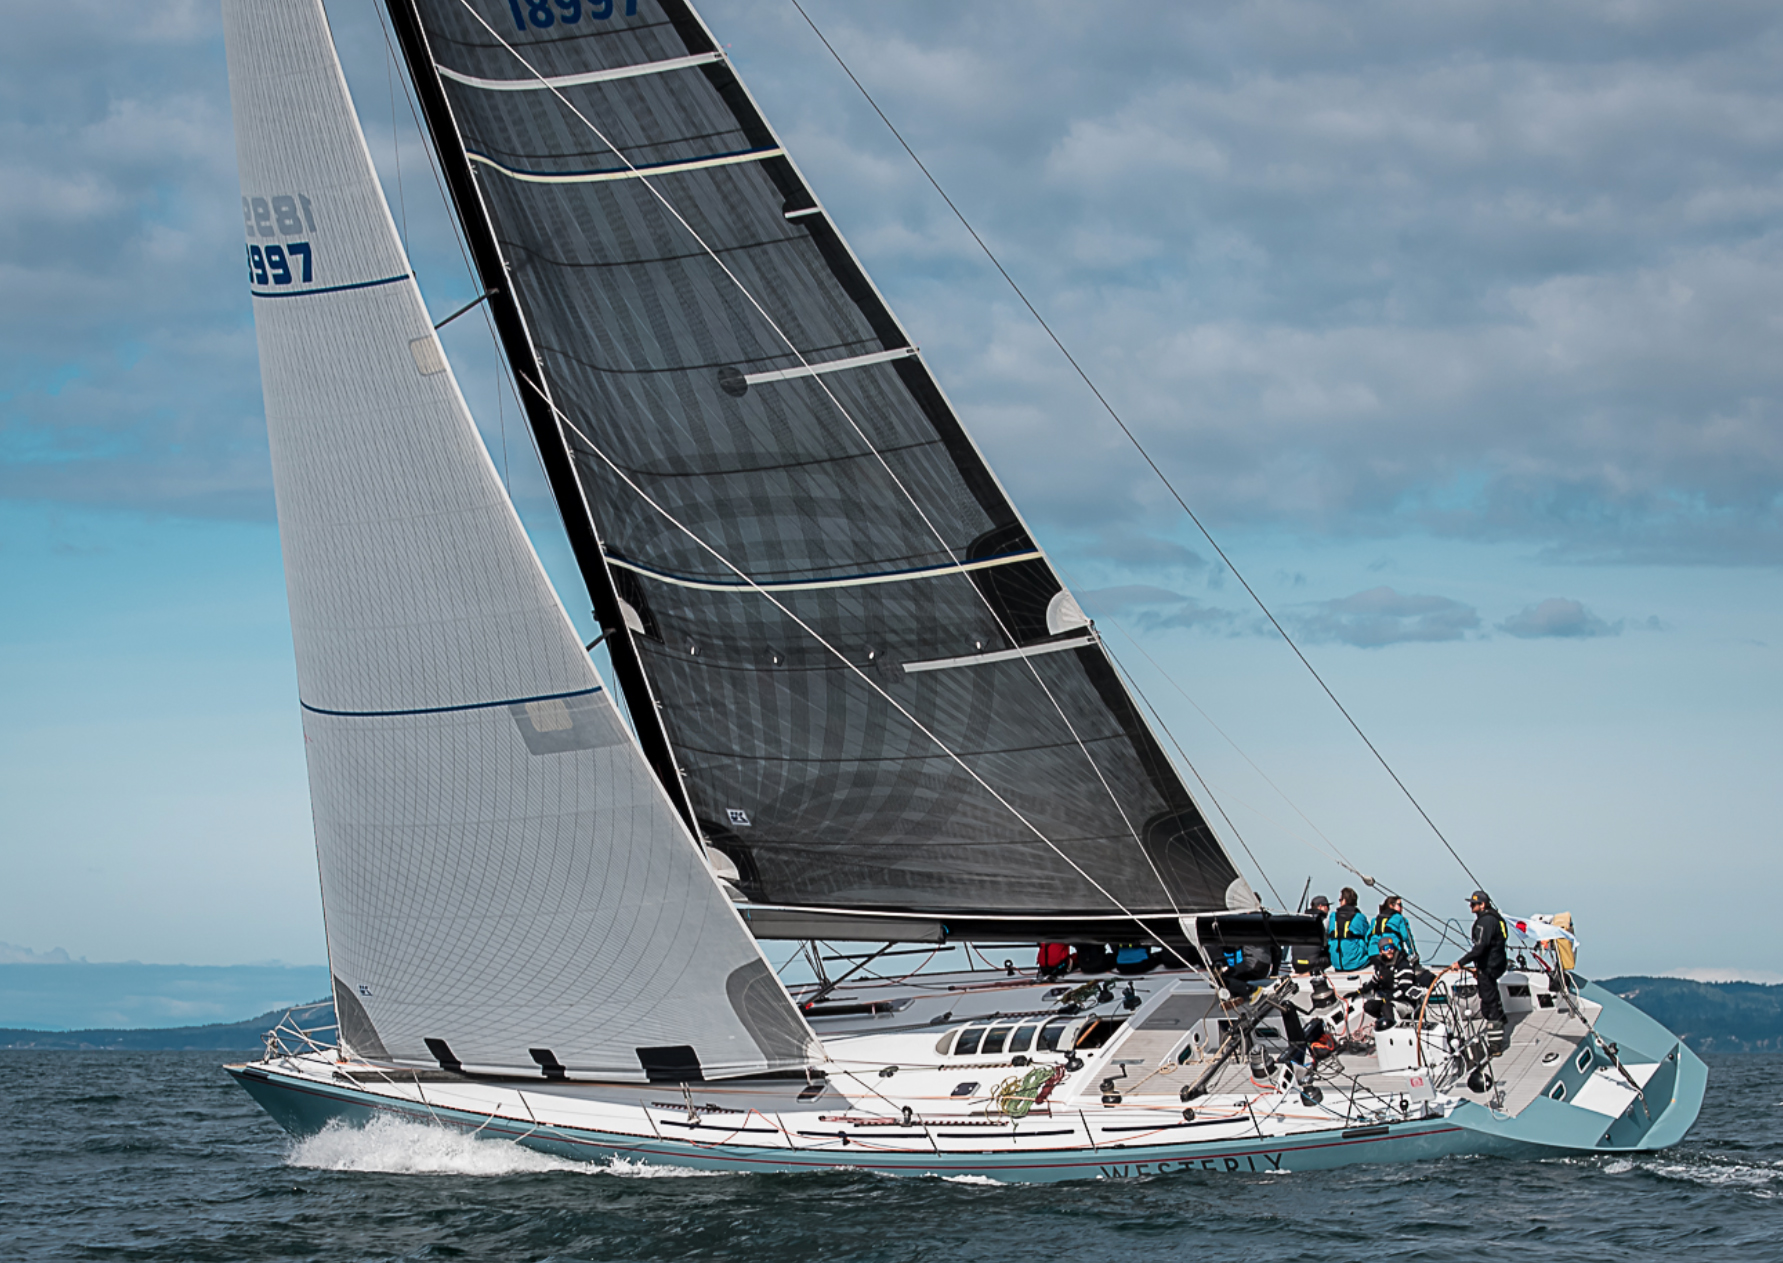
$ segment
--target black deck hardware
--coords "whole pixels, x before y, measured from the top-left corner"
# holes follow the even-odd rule
[[[528,1049],[530,1057],[541,1067],[542,1075],[548,1080],[563,1080],[567,1077],[565,1067],[560,1063],[551,1049]]]
[[[454,1057],[447,1043],[442,1039],[429,1037],[424,1040],[425,1045],[444,1071],[455,1073],[462,1073],[462,1063]]]
[[[690,1045],[656,1047],[640,1047],[635,1050],[649,1082],[704,1082],[704,1076],[697,1054]]]

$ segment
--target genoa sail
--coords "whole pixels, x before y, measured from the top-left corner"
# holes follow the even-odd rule
[[[546,578],[475,429],[420,298],[354,114],[319,0],[272,5],[228,0],[224,12],[248,257],[298,669],[330,962],[343,1041],[358,1056],[399,1065],[626,1079],[741,1075],[801,1067],[822,1054],[621,720]]]
[[[734,861],[743,893],[760,904],[938,913],[1156,914],[1252,907],[1255,901],[1118,676],[1110,657],[990,471],[926,366],[699,18],[683,0],[388,0],[390,10],[487,286],[560,503],[596,604],[614,648],[641,736],[668,751],[656,764],[708,843]]]

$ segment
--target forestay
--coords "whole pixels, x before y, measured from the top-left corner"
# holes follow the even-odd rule
[[[632,1079],[734,1075],[802,1066],[821,1051],[726,898],[602,688],[501,487],[432,330],[356,122],[319,0],[226,0],[224,11],[253,299],[295,644],[335,997],[345,1045],[362,1057],[408,1065]]]
[[[570,451],[553,482],[567,518],[600,540],[580,556],[597,604],[607,604],[619,661],[640,661],[651,691],[622,676],[642,726],[659,724],[700,830],[738,865],[741,886],[755,901],[841,908],[1000,913],[1210,910],[1255,904],[1084,619],[949,407],[917,350],[872,285],[699,18],[679,0],[388,0],[487,283],[515,303],[508,348],[543,448]]]

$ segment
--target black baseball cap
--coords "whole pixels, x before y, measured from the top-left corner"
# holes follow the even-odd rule
[[[1490,905],[1491,901],[1490,896],[1482,890],[1477,889],[1469,896],[1468,903],[1481,903]]]

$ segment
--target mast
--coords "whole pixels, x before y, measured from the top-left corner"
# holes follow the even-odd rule
[[[649,681],[592,510],[574,472],[567,438],[552,406],[549,387],[523,313],[508,276],[494,230],[439,77],[413,0],[388,0],[386,4],[421,105],[422,112],[524,410],[612,662],[615,677],[627,701],[632,722],[646,758],[696,840],[704,840],[666,730],[659,703]]]

